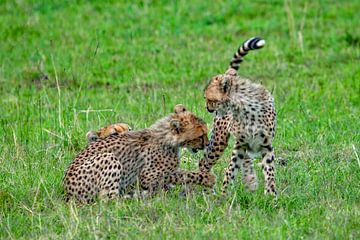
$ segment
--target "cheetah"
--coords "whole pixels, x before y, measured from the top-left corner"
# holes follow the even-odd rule
[[[118,134],[132,130],[130,126],[128,124],[122,123],[115,123],[117,124],[112,124],[102,128],[97,131],[89,131],[86,135],[86,137],[89,143],[97,141],[98,139],[102,139],[108,137],[109,135]]]
[[[251,50],[260,49],[265,45],[265,40],[258,38],[251,38],[244,42],[238,49],[230,63],[228,70],[223,74],[215,76],[209,82],[205,89],[204,94],[207,111],[214,114],[212,134],[211,133],[210,144],[206,147],[204,157],[199,163],[199,167],[201,171],[209,172],[218,159],[220,158],[228,144],[228,140],[230,135],[234,136],[235,142],[230,163],[226,170],[221,191],[226,194],[229,183],[233,183],[238,170],[241,165],[243,178],[242,179],[245,186],[251,191],[257,190],[257,178],[253,166],[253,158],[257,155],[261,154],[262,160],[260,164],[265,178],[265,194],[273,195],[277,200],[277,195],[275,183],[274,154],[274,149],[272,143],[275,134],[276,116],[274,100],[270,92],[262,86],[247,79],[237,76],[237,71],[245,55]]]
[[[91,131],[87,132],[86,137],[86,138],[89,144],[90,143],[96,141],[99,139],[103,139],[111,135],[115,135],[120,134],[124,132],[131,131],[131,127],[127,124],[123,123],[117,123],[115,124],[111,124],[100,129],[96,131]],[[137,195],[135,191],[129,191],[129,194],[126,195],[127,198],[132,198]],[[166,191],[171,189],[176,186],[172,185],[164,185],[163,188]],[[191,192],[191,188],[185,188],[183,192],[179,196],[183,196],[186,195],[190,190]],[[187,158],[181,160],[182,162],[187,163],[191,162],[191,159]],[[192,153],[196,153],[197,150],[191,149],[186,149]]]
[[[124,196],[134,184],[138,184],[139,188],[152,194],[167,184],[191,185],[195,184],[210,188],[214,186],[217,177],[209,172],[186,171],[179,169],[181,148],[189,148],[195,151],[202,149],[208,144],[207,129],[205,122],[190,112],[182,105],[176,105],[173,113],[159,120],[148,128],[140,130],[114,134],[91,143],[77,156],[66,170],[63,183],[65,192],[65,200],[75,199],[78,203],[89,203],[97,196],[112,199],[118,196]]]

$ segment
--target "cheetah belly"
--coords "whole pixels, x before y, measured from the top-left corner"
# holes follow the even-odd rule
[[[260,133],[264,132],[263,131],[261,126],[259,126],[255,123],[247,122],[240,120],[236,121],[233,121],[230,131],[231,134],[237,139],[243,136],[244,137],[244,142],[247,147],[247,152],[251,158],[255,158],[259,156],[263,139],[260,137]]]

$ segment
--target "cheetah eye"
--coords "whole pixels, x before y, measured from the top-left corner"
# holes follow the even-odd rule
[[[94,142],[99,138],[96,136],[91,136],[90,138],[90,142]]]

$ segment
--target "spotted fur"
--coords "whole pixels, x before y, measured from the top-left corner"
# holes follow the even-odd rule
[[[242,168],[244,184],[252,191],[257,190],[257,180],[253,165],[253,159],[256,154],[261,154],[262,159],[261,163],[265,179],[265,193],[269,193],[276,196],[274,160],[274,150],[272,144],[275,132],[275,127],[276,117],[274,100],[270,93],[264,87],[249,80],[237,76],[237,71],[240,63],[248,51],[260,48],[265,45],[265,41],[259,38],[252,38],[243,43],[235,54],[227,71],[223,74],[213,77],[205,89],[206,108],[210,112],[214,112],[214,121],[210,143],[206,149],[204,158],[198,163],[201,171],[210,171],[213,166],[223,153],[228,144],[229,135],[234,135],[236,141],[233,150],[231,161],[225,173],[223,184],[222,192],[225,193],[229,183],[234,180],[239,168]]]
[[[181,105],[177,105],[173,114],[171,114],[159,120],[149,128],[136,131],[125,132],[120,134],[115,134],[91,143],[77,156],[67,169],[64,179],[64,187],[66,196],[66,200],[74,199],[78,202],[82,203],[91,201],[96,196],[111,198],[125,195],[129,189],[137,183],[142,190],[147,190],[150,194],[154,193],[160,188],[169,184],[196,184],[208,187],[213,187],[216,178],[213,174],[204,172],[186,171],[179,169],[180,155],[180,149],[184,147],[195,149],[203,149],[208,142],[206,124],[199,118],[187,110]]]

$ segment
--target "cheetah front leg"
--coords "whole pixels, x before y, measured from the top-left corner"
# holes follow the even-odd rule
[[[209,172],[200,172],[177,169],[177,170],[173,172],[168,176],[164,179],[166,184],[188,185],[200,185],[209,188],[213,188],[216,182],[216,176],[213,174]]]
[[[151,168],[145,167],[142,171],[140,177],[140,188],[142,192],[142,195],[151,196],[155,194],[156,192],[160,190],[160,188],[164,186],[164,176],[166,175],[165,171],[166,170],[162,171],[155,170]]]
[[[209,145],[206,147],[204,157],[203,159],[199,161],[199,168],[201,172],[205,171],[209,172],[218,159],[221,157],[228,144],[229,136],[230,136],[229,131],[229,126],[231,119],[230,115],[226,115],[221,117],[218,116],[214,118],[213,128]]]
[[[262,150],[262,163],[261,163],[264,176],[265,180],[265,194],[270,194],[277,198],[276,186],[275,179],[275,171],[274,162],[275,156],[273,148],[271,145],[267,145],[269,146],[264,146]]]
[[[230,164],[226,170],[224,178],[222,190],[222,194],[226,194],[226,193],[229,183],[233,183],[234,180],[240,167],[240,164],[242,164],[243,182],[247,188],[251,191],[255,191],[257,188],[257,181],[256,174],[253,167],[253,162],[252,160],[247,153],[247,151],[246,147],[242,145],[237,142],[234,147]]]

